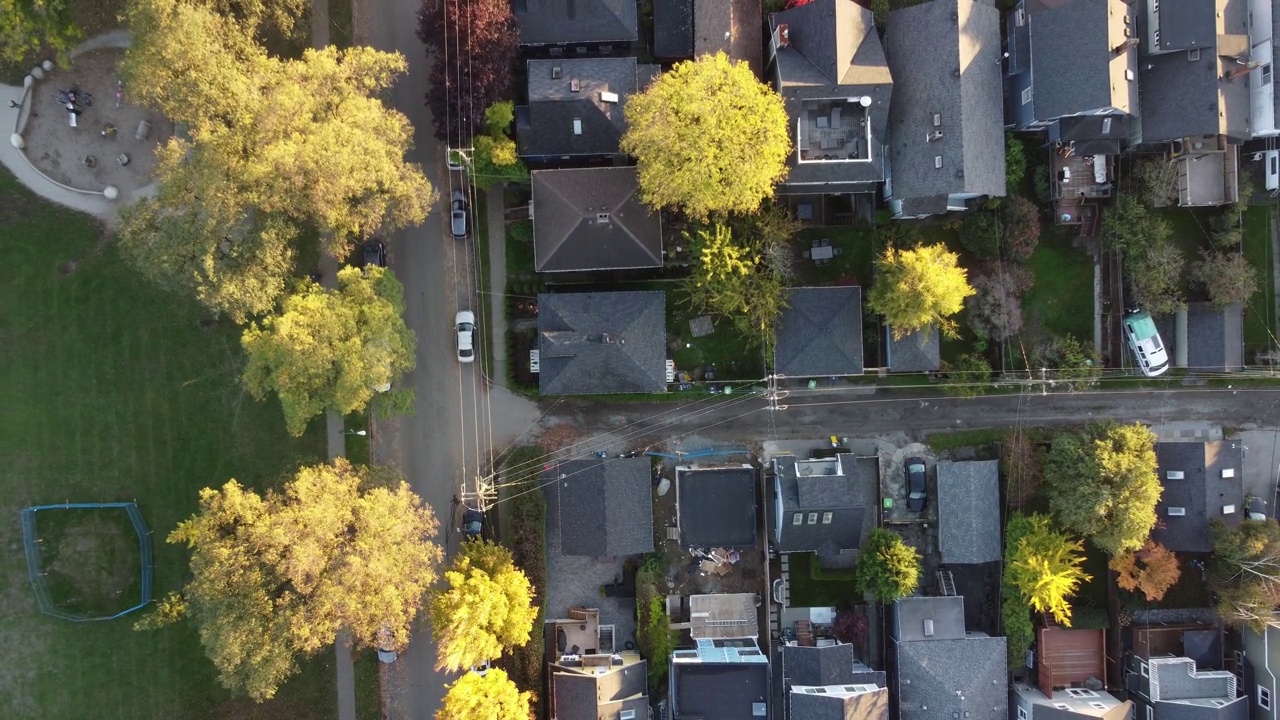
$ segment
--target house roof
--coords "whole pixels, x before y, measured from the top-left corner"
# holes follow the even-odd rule
[[[1249,138],[1250,99],[1248,74],[1235,75],[1242,67],[1233,58],[1249,55],[1248,10],[1246,0],[1184,0],[1176,3],[1162,3],[1160,11],[1160,48],[1144,43],[1140,63],[1141,128],[1143,142],[1162,142],[1200,135],[1224,135],[1242,141]],[[1147,13],[1138,13],[1144,40],[1151,28]]]
[[[1112,155],[1119,154],[1129,139],[1131,126],[1131,116],[1114,114],[1105,116],[1091,115],[1064,117],[1049,126],[1049,141],[1070,144],[1076,155]]]
[[[982,461],[939,461],[936,466],[939,522],[939,547],[943,564],[972,564],[999,561],[1002,550],[999,505],[999,460]]]
[[[605,270],[660,267],[662,244],[660,217],[640,201],[636,167],[599,167],[589,168],[533,171],[532,176],[533,232],[535,267],[538,272]]]
[[[554,471],[557,477],[561,552],[566,555],[589,556],[618,556],[639,554],[653,551],[653,504],[650,460],[646,457],[604,459],[593,457],[558,464]]]
[[[819,686],[848,684],[855,682],[853,667],[857,661],[853,646],[847,642],[823,647],[788,645],[783,646],[782,654],[784,681],[790,685]]]
[[[733,30],[732,15],[733,6],[731,0],[694,0],[693,48],[695,57],[722,52],[734,59],[731,50],[731,34]]]
[[[713,664],[676,662],[671,664],[672,684],[674,691],[674,718],[701,718],[705,720],[746,720],[753,717],[753,705],[763,703],[767,711],[771,695],[769,684],[769,665],[765,663],[745,663]]]
[[[513,0],[513,11],[519,29],[521,45],[530,46],[606,42],[634,42],[638,37],[637,3],[626,0]]]
[[[1189,367],[1200,371],[1235,371],[1243,368],[1243,314],[1241,306],[1237,302],[1219,310],[1206,302],[1192,302],[1187,305],[1187,358]]]
[[[936,720],[940,718],[1006,718],[1008,709],[1007,653],[1005,637],[969,636],[943,640],[902,642],[897,645],[897,693],[900,720]]]
[[[654,57],[673,60],[693,58],[693,32],[694,0],[654,0],[653,7],[654,46]]]
[[[612,666],[599,673],[597,668],[568,668],[552,662],[551,688],[556,716],[566,718],[615,720],[623,709],[638,709],[637,717],[641,717],[647,705],[647,665],[644,659],[631,664]]]
[[[887,689],[881,687],[873,690],[854,692],[846,692],[841,688],[811,688],[815,694],[800,691],[792,691],[788,696],[790,715],[794,720],[889,720],[889,695]],[[817,690],[827,690],[818,694]]]
[[[1125,113],[1136,113],[1138,108],[1137,53],[1135,48],[1125,45],[1125,30],[1135,37],[1137,31],[1132,10],[1121,0],[1027,0],[1026,13],[1030,34],[1030,49],[1034,78],[1033,107],[1036,120],[1047,120],[1110,107]],[[1135,74],[1129,80],[1126,71]]]
[[[1235,698],[1236,678],[1230,672],[1220,671],[1203,671],[1198,669],[1194,661],[1185,657],[1177,658],[1156,658],[1148,661],[1151,678],[1151,695],[1153,700],[1164,702],[1205,698]]]
[[[900,641],[935,641],[965,637],[964,610],[963,598],[959,596],[910,596],[896,600],[894,604],[894,624],[892,631],[894,639]]]
[[[1237,525],[1246,512],[1241,475],[1243,468],[1243,449],[1238,441],[1217,441],[1213,442],[1161,442],[1156,444],[1157,470],[1163,491],[1156,507],[1157,523],[1152,532],[1152,538],[1174,552],[1208,552],[1212,549],[1209,527],[1210,519],[1218,518],[1231,525]],[[1169,508],[1183,508],[1184,515],[1169,515]],[[1169,471],[1182,472],[1182,479],[1169,479]],[[1231,470],[1234,477],[1222,478],[1223,470]],[[1223,506],[1233,506],[1233,513],[1223,514]]]
[[[682,547],[748,547],[756,544],[757,504],[757,471],[751,466],[718,468],[698,468],[678,467],[676,472],[677,514]]]
[[[821,162],[799,163],[795,152],[789,156],[790,173],[783,184],[801,192],[805,185],[826,185],[878,183],[884,179],[884,146],[887,142],[889,109],[893,83],[872,12],[850,0],[814,0],[808,3],[770,15],[771,28],[775,30],[782,24],[788,25],[789,44],[777,50],[774,66],[775,87],[783,97],[793,127],[801,115],[805,99],[871,98],[866,110],[872,138],[869,150],[870,162]]]
[[[863,374],[862,318],[861,292],[858,286],[793,288],[787,292],[787,306],[777,321],[774,366],[777,373],[793,377],[856,375]]]
[[[528,61],[527,66],[529,104],[517,113],[517,142],[519,155],[523,157],[601,155],[618,154],[621,136],[625,131],[623,108],[628,98],[638,90],[638,74],[636,60],[631,57],[589,57]]]
[[[890,328],[887,353],[890,372],[935,372],[941,367],[940,346],[940,333],[937,327],[931,327],[925,330],[912,332],[896,341]]]
[[[548,395],[653,392],[665,392],[665,294],[658,291],[544,294],[538,296],[539,312],[538,322],[540,362],[539,384],[541,394]]]
[[[830,460],[796,460],[792,458],[776,458],[773,463],[777,487],[780,493],[778,498],[780,522],[777,544],[779,552],[815,552],[822,556],[836,556],[854,551],[860,546],[869,508],[874,512],[878,482],[877,462],[875,458],[856,458],[851,455],[842,455]],[[795,513],[800,513],[800,525],[794,522]],[[831,513],[831,522],[825,524],[826,513]],[[809,522],[811,512],[814,523]]]
[[[890,12],[884,42],[888,65],[895,80],[889,120],[892,198],[905,202],[927,198],[936,206],[936,197],[957,194],[1002,196],[1006,194],[999,13],[994,6],[972,0],[936,0]],[[940,139],[928,141],[934,130],[943,133]],[[940,125],[933,125],[933,114],[940,115]]]
[[[713,640],[752,638],[759,638],[759,627],[756,608],[757,596],[751,593],[715,593],[709,594],[691,595],[688,600],[690,617],[689,630],[691,638]]]

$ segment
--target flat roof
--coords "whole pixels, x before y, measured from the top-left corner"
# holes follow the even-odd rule
[[[682,545],[686,547],[750,547],[756,545],[757,507],[757,469],[748,465],[732,467],[708,468],[679,467],[676,473],[677,497],[677,516]]]

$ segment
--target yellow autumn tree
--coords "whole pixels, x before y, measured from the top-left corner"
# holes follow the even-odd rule
[[[434,591],[429,601],[428,611],[437,645],[437,669],[453,671],[470,667],[498,658],[504,651],[527,643],[538,609],[533,603],[534,589],[523,572],[514,565],[510,551],[501,546],[481,541],[465,543],[444,575],[447,587]]]
[[[465,673],[456,681],[449,685],[440,709],[436,715],[436,720],[527,720],[530,716],[531,693],[519,691],[516,685],[502,669],[492,668],[482,675],[478,673]]]
[[[875,312],[883,316],[897,339],[935,325],[945,334],[955,336],[957,324],[949,318],[963,309],[965,299],[976,292],[969,284],[966,270],[958,265],[958,256],[940,243],[904,250],[888,247],[875,262],[875,282],[868,295],[868,305]]]
[[[1084,559],[1082,542],[1057,532],[1052,528],[1049,517],[1038,514],[1027,516],[1016,514],[1010,520],[1006,534],[1010,542],[1007,552],[1006,574],[1010,583],[1017,588],[1022,598],[1035,611],[1052,615],[1059,624],[1069,627],[1071,622],[1071,610],[1069,599],[1077,590],[1080,583],[1092,579],[1080,567]]]

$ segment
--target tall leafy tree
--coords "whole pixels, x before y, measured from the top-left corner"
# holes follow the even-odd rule
[[[628,127],[620,147],[637,159],[641,196],[652,208],[677,207],[694,219],[705,219],[713,213],[754,213],[786,173],[786,159],[791,149],[786,111],[781,96],[757,79],[745,62],[734,63],[722,52],[678,64],[628,101],[624,109]]]
[[[1149,539],[1140,550],[1122,553],[1113,557],[1109,563],[1110,569],[1117,573],[1117,585],[1128,591],[1142,593],[1148,602],[1160,601],[1179,579],[1181,571],[1175,554],[1162,545]]]
[[[1156,473],[1155,434],[1148,428],[1137,422],[1126,426],[1104,421],[1080,430],[1063,431],[1054,437],[1045,470],[1046,488],[1053,514],[1065,528],[1086,537],[1099,548],[1111,555],[1142,548],[1156,522],[1155,506],[1163,490]]]
[[[504,671],[496,668],[491,668],[485,674],[473,673],[464,673],[453,683],[449,685],[440,709],[435,716],[437,720],[527,720],[530,716],[531,692],[521,692]]]
[[[760,237],[738,242],[729,226],[718,223],[711,227],[699,229],[690,240],[697,264],[685,283],[692,306],[728,319],[751,344],[758,338],[768,339],[772,337],[773,326],[786,304],[784,287],[779,274],[766,260],[767,256],[761,253]]]
[[[1243,520],[1238,527],[1231,527],[1217,520],[1210,525],[1214,555],[1211,567],[1212,576],[1218,583],[1218,612],[1226,623],[1239,627],[1246,626],[1261,631],[1273,618],[1274,610],[1280,603],[1280,524],[1270,518],[1263,521]]]
[[[485,110],[501,97],[509,84],[518,49],[518,30],[508,0],[423,0],[418,13],[418,36],[427,45],[428,59],[434,59],[426,100],[432,114],[436,138],[455,147],[466,147],[485,125]]]
[[[896,339],[936,325],[944,334],[955,336],[956,324],[950,317],[963,309],[965,298],[976,294],[968,281],[966,270],[958,265],[958,256],[940,243],[904,250],[888,247],[875,263],[876,280],[868,296],[868,304],[873,311],[883,316],[892,329]]]
[[[1091,579],[1081,568],[1084,559],[1082,543],[1052,529],[1048,516],[1037,514],[1026,516],[1016,513],[1009,521],[1005,534],[1016,540],[1006,550],[1006,573],[1011,583],[1018,589],[1022,600],[1037,612],[1049,614],[1061,625],[1069,627],[1071,619],[1070,597],[1074,595],[1080,583]]]
[[[455,557],[452,564],[444,574],[447,587],[434,591],[429,601],[428,610],[438,648],[436,669],[454,671],[496,659],[505,651],[527,642],[538,611],[533,602],[533,589],[524,573],[514,565],[510,551],[500,546],[484,542],[467,542]]]
[[[301,436],[309,419],[329,409],[345,414],[364,408],[376,391],[415,366],[415,335],[403,323],[403,287],[386,268],[370,267],[363,270],[347,266],[338,272],[339,289],[327,290],[314,283],[306,283],[300,293],[287,297],[280,312],[246,328],[241,342],[250,358],[242,378],[247,388],[260,400],[273,391],[281,400],[289,433]]]
[[[859,552],[856,573],[856,581],[859,591],[874,596],[878,602],[887,603],[913,593],[919,584],[920,556],[916,549],[906,545],[899,534],[880,528],[873,528]]]
[[[441,552],[431,541],[438,527],[432,514],[401,478],[375,484],[375,473],[338,458],[333,465],[303,467],[281,492],[256,493],[232,480],[219,489],[201,490],[199,511],[172,531],[167,542],[186,544],[191,550],[191,579],[184,588],[185,609],[173,597],[167,601],[169,619],[184,612],[198,627],[202,643],[226,687],[260,701],[271,698],[280,684],[297,671],[298,660],[333,644],[340,628],[348,629],[357,647],[406,646],[414,620],[434,579]]]
[[[47,46],[60,54],[63,59],[83,33],[72,21],[69,5],[66,0],[0,0],[0,59],[16,64]]]
[[[1237,251],[1202,252],[1200,261],[1191,267],[1191,281],[1204,288],[1212,304],[1219,309],[1234,303],[1246,304],[1257,291],[1259,284],[1258,274],[1243,254]]]

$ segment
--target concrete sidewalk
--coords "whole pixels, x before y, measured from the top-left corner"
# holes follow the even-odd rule
[[[506,267],[505,262],[505,214],[503,190],[500,183],[489,188],[486,199],[488,237],[483,240],[488,243],[489,255],[489,322],[490,352],[492,356],[492,383],[506,387],[508,379],[508,361],[506,340],[507,328],[505,301]]]

